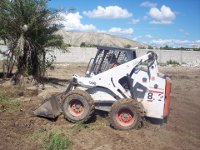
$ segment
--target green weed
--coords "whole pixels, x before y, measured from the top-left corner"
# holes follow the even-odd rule
[[[72,144],[72,143],[68,138],[64,136],[59,129],[54,129],[50,130],[46,129],[43,129],[39,131],[33,133],[32,138],[31,136],[32,140],[33,140],[37,142],[46,150],[62,150],[71,148]]]
[[[50,150],[63,150],[68,148],[71,147],[72,144],[70,140],[65,137],[63,137],[65,136],[61,134],[56,132],[53,132],[52,134],[51,132],[48,138],[45,142],[45,149]]]

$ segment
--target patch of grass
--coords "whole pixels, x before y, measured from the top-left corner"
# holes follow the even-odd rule
[[[50,130],[46,129],[42,129],[38,131],[33,133],[32,137],[30,138],[33,140],[37,142],[46,150],[62,150],[71,148],[72,144],[72,142],[63,134],[62,133],[59,129],[54,129]]]
[[[180,63],[174,60],[170,60],[166,62],[168,66],[169,65],[176,65],[174,66],[179,65],[180,65]]]
[[[0,112],[11,112],[9,113],[15,112],[20,110],[20,102],[19,102],[15,100],[13,100],[7,97],[3,96],[0,95]]]
[[[70,140],[63,136],[65,135],[62,134],[57,132],[54,132],[50,133],[50,134],[48,138],[45,142],[45,149],[50,150],[63,150],[69,148],[72,144]]]

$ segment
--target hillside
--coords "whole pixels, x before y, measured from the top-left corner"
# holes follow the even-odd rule
[[[103,33],[99,33],[85,32],[68,32],[61,30],[56,33],[62,35],[64,38],[64,42],[71,45],[72,46],[80,46],[81,44],[81,43],[85,42],[86,45],[97,45],[108,46],[125,47],[128,45],[129,45],[132,47],[147,47],[147,45],[134,41],[128,39],[122,38],[115,36]]]

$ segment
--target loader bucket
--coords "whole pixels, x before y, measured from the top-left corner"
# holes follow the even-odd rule
[[[62,100],[62,96],[66,94],[70,91],[73,86],[74,83],[73,80],[71,80],[66,90],[63,92],[59,94],[51,96],[51,97],[45,100],[44,101],[37,109],[33,111],[33,114],[37,116],[43,117],[51,119],[54,119],[59,116],[62,112],[61,106]]]
[[[62,113],[61,104],[61,95],[63,94],[58,94],[60,95],[52,96],[44,101],[37,109],[33,111],[33,114],[37,116],[43,117],[51,119],[55,119],[57,117]]]

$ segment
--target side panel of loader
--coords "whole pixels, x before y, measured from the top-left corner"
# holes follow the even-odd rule
[[[146,116],[149,117],[161,119],[163,119],[163,113],[165,101],[165,88],[166,82],[165,78],[158,76],[149,76],[147,71],[141,70],[139,69],[137,72],[132,75],[132,79],[134,79],[133,90],[134,88],[134,95],[136,96],[137,100],[143,104]]]

